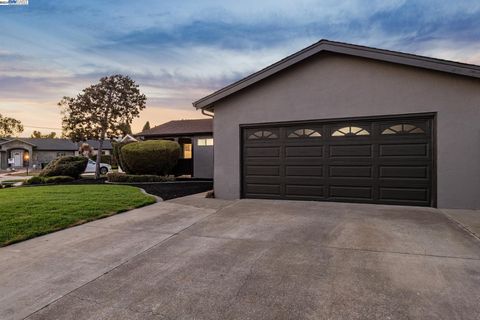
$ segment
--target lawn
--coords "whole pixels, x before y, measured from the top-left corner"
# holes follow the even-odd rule
[[[154,203],[156,198],[144,194],[137,188],[128,186],[108,185],[66,185],[60,186],[25,187],[4,189],[0,190],[0,247],[13,243],[101,218],[105,217],[131,209]]]

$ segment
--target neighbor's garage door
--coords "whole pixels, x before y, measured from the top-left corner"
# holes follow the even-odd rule
[[[431,117],[402,117],[394,119],[358,120],[335,122],[310,122],[280,125],[246,126],[242,129],[243,148],[242,179],[242,196],[246,198],[259,198],[358,202],[434,206],[433,195],[434,168],[433,163],[433,122]]]

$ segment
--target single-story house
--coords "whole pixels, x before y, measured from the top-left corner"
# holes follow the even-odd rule
[[[215,162],[214,183],[216,197],[228,199],[241,198],[258,198],[333,201],[480,209],[480,66],[325,40],[321,41],[193,103],[197,109],[214,113]]]
[[[181,147],[181,154],[179,162],[179,166],[182,174],[191,176],[195,178],[209,179],[213,179],[213,123],[212,119],[195,119],[191,120],[177,120],[168,122],[139,133],[134,137],[144,140],[170,140],[178,142]]]
[[[44,164],[61,156],[74,155],[79,155],[79,148],[82,143],[76,143],[66,139],[36,138],[0,138],[0,171],[11,167],[18,168],[27,166],[31,167],[35,166],[39,168]],[[102,154],[111,154],[112,150],[112,146],[110,141],[104,141]],[[94,140],[88,140],[86,141],[94,150],[94,154],[98,147],[98,141]],[[9,159],[14,161],[9,165]]]

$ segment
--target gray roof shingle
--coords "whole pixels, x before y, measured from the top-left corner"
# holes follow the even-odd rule
[[[154,127],[149,130],[144,131],[137,134],[134,136],[166,136],[187,135],[191,135],[203,133],[213,133],[213,119],[195,119],[191,120],[176,120],[165,123]]]

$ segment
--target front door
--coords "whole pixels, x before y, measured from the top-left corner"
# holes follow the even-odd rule
[[[12,156],[14,160],[14,167],[22,167],[23,165],[23,151],[13,151],[12,154]]]

